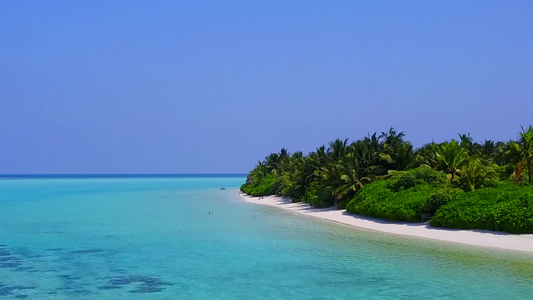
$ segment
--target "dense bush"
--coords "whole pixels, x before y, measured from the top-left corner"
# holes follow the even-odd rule
[[[389,183],[386,179],[367,185],[347,204],[347,212],[373,217],[394,220],[412,222],[420,222],[422,212],[430,212],[436,210],[435,205],[440,205],[442,200],[446,198],[447,189],[433,186],[429,184],[420,184],[408,189],[395,192],[388,187]]]
[[[351,199],[347,199],[342,201],[337,204],[337,209],[346,209]]]
[[[295,180],[291,179],[291,173],[285,173],[276,178],[276,182],[273,186],[277,189],[271,193],[276,194],[283,196],[291,198],[295,202],[300,202],[305,192],[305,187],[301,185]]]
[[[321,207],[325,208],[330,207],[334,204],[334,197],[330,190],[331,189],[324,188],[323,186],[319,186],[316,182],[312,182],[306,190],[304,197],[302,199],[303,201],[308,203],[313,206]]]
[[[446,174],[440,171],[437,171],[426,166],[422,166],[408,171],[398,172],[398,171],[393,173],[388,180],[388,186],[392,191],[397,192],[411,188],[417,185],[424,184],[429,184],[435,186],[443,186],[447,184]]]
[[[260,179],[256,182],[252,184],[251,183],[247,183],[241,186],[241,191],[247,194],[254,196],[264,196],[274,194],[276,189],[276,177],[271,174]]]
[[[459,189],[447,188],[443,188],[438,190],[439,191],[428,198],[423,209],[423,212],[428,213],[433,216],[439,208],[449,203],[452,199],[455,194],[463,191]]]
[[[367,216],[392,220],[397,220],[411,222],[420,222],[421,218],[421,212],[433,214],[440,206],[449,202],[452,195],[459,191],[456,189],[451,189],[444,173],[425,167],[420,167],[408,171],[394,172],[388,179],[372,183],[363,187],[359,193],[349,202],[346,208],[348,212]]]
[[[431,226],[440,227],[463,229],[484,229],[496,231],[503,231],[511,233],[533,233],[533,187],[522,187],[514,185],[503,185],[499,187],[482,189],[472,192],[454,195],[452,201],[439,209],[430,221]]]

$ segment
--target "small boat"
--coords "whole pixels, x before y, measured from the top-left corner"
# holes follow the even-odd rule
[[[220,190],[226,190],[226,188],[222,187],[221,186]]]

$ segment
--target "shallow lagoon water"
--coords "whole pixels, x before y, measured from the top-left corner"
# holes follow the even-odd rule
[[[350,227],[309,217],[303,217],[277,209],[242,202],[236,195],[235,189],[244,181],[244,177],[190,177],[130,178],[72,178],[0,180],[0,299],[415,299],[533,299],[533,254],[466,246],[384,234]]]

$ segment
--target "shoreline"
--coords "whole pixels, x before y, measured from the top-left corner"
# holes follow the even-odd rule
[[[438,228],[430,227],[428,223],[417,223],[395,222],[379,219],[374,219],[348,213],[344,210],[340,210],[331,208],[315,208],[304,202],[291,203],[291,199],[277,196],[266,196],[262,198],[250,196],[238,191],[238,195],[244,202],[275,207],[303,215],[315,217],[355,227],[387,233],[442,241],[477,246],[533,253],[533,234],[526,234],[518,235],[501,232],[496,232],[485,230],[467,230]]]

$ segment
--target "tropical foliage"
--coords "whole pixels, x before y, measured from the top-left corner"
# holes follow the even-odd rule
[[[427,167],[420,167],[407,171],[402,171],[394,172],[389,178],[371,183],[361,190],[347,205],[347,211],[353,213],[371,217],[411,222],[420,222],[422,213],[434,213],[438,207],[436,199],[446,199],[452,190],[448,181],[443,173]]]
[[[497,142],[486,140],[481,143],[475,142],[469,134],[459,134],[459,138],[440,143],[431,142],[415,150],[411,143],[405,140],[405,134],[392,128],[380,134],[375,133],[354,142],[338,139],[318,148],[305,156],[302,152],[289,153],[286,149],[270,154],[249,173],[246,183],[240,188],[244,192],[254,196],[279,195],[292,198],[294,202],[303,201],[317,207],[331,207],[346,208],[350,212],[373,217],[414,222],[420,221],[420,214],[436,215],[431,220],[431,225],[457,228],[475,228],[523,232],[521,225],[511,228],[507,226],[481,226],[486,221],[470,222],[474,210],[467,210],[464,203],[473,206],[473,201],[463,200],[476,195],[484,195],[486,204],[497,198],[486,191],[496,191],[501,188],[508,192],[511,186],[520,191],[524,185],[533,185],[533,127],[529,126],[526,130],[523,126],[517,141]],[[453,217],[447,214],[458,213],[451,208],[461,209],[465,221],[455,222]],[[511,209],[519,203],[507,197],[498,199]],[[517,224],[530,224],[523,220],[512,219]],[[518,218],[527,217],[527,214],[510,214]],[[480,214],[474,218],[488,218],[488,214]]]
[[[430,221],[430,225],[438,227],[469,229],[485,229],[497,231],[503,231],[511,233],[533,233],[533,187],[522,187],[514,185],[504,185],[497,188],[490,188],[482,189],[472,192],[459,194],[454,197],[453,201],[439,209]]]
[[[529,185],[533,185],[533,126],[529,126],[527,132],[522,126],[522,131],[518,142],[509,142],[510,149],[509,151],[514,159],[516,163],[516,167],[514,171],[514,178],[519,179],[523,173],[527,173]]]

